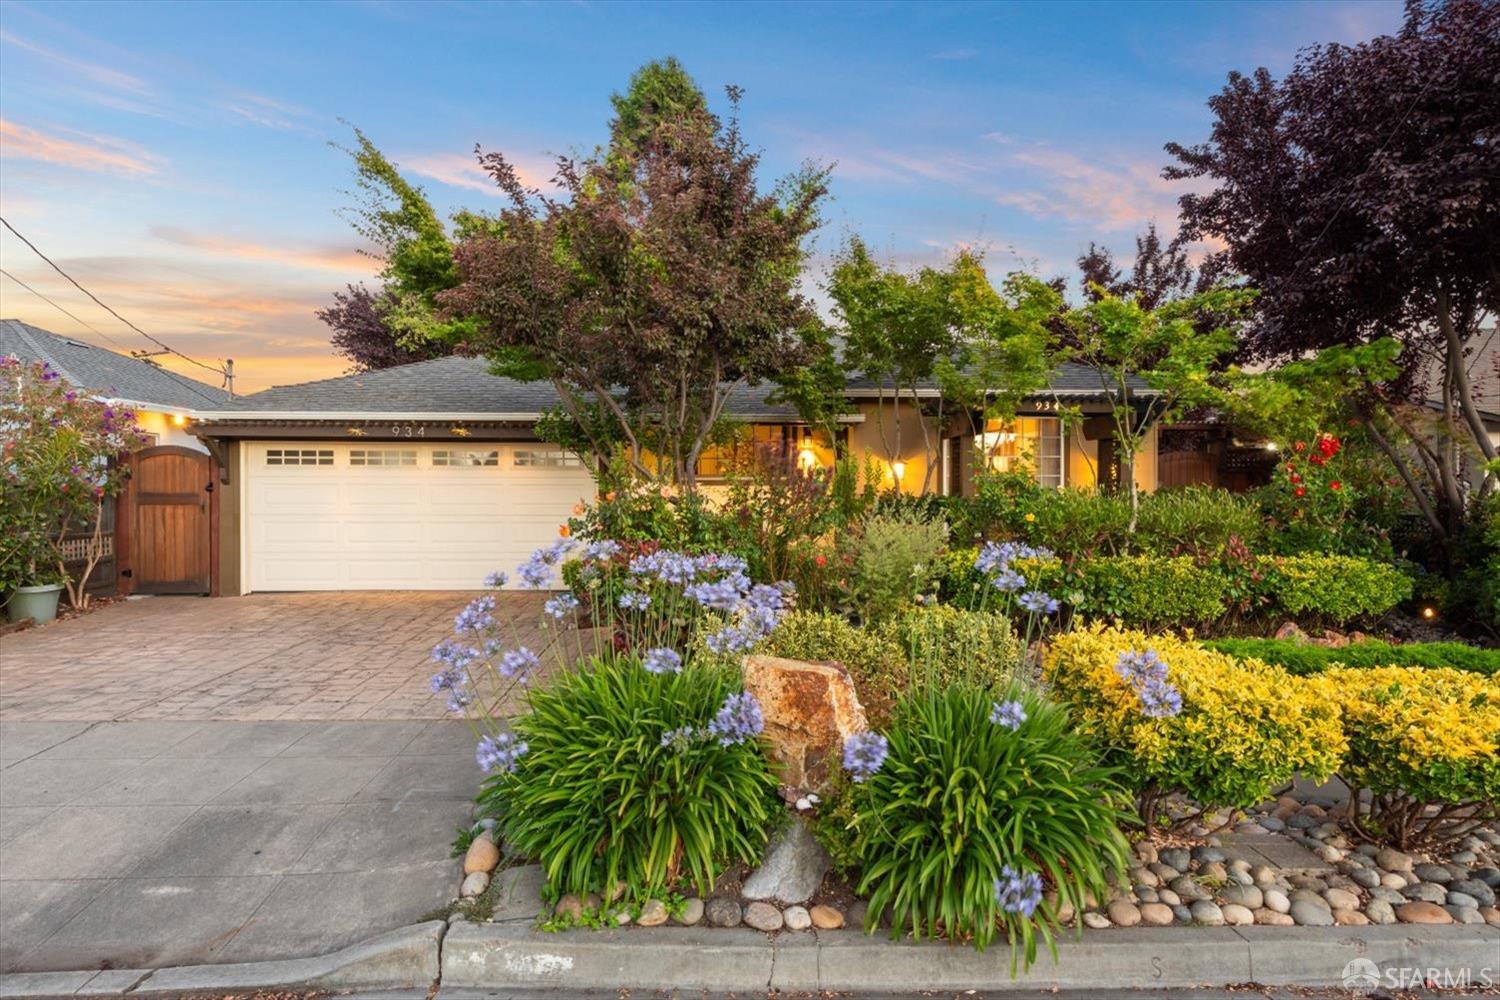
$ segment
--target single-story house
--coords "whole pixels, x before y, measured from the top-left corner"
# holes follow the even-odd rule
[[[523,383],[492,375],[483,358],[449,357],[254,393],[193,417],[191,428],[220,463],[216,593],[239,594],[260,591],[368,589],[471,589],[492,569],[512,567],[553,538],[578,503],[594,496],[594,481],[578,456],[537,439],[535,423],[558,399],[547,382]],[[789,405],[770,403],[767,389],[737,389],[726,408],[748,439],[795,447],[808,463],[829,464],[837,446],[863,464],[868,456],[886,484],[906,491],[967,492],[975,449],[983,449],[993,467],[1006,468],[1028,459],[1040,481],[1049,486],[1093,486],[1111,463],[1106,400],[1095,372],[1067,364],[1012,425],[975,428],[964,413],[922,418],[909,397],[897,405],[890,391],[857,379],[848,383],[849,412],[838,421],[837,442],[804,424]],[[1154,428],[1134,470],[1144,490],[1158,486]],[[708,483],[725,472],[726,456],[713,449],[700,461],[700,476]],[[1076,405],[1086,413],[1081,433],[1067,432],[1057,410]],[[919,420],[924,421],[940,466],[931,472]],[[932,385],[917,390],[924,401],[937,399]]]
[[[133,410],[149,445],[129,457],[130,474],[122,493],[103,509],[98,565],[90,578],[90,592],[121,593],[208,593],[214,591],[218,505],[217,470],[205,444],[194,432],[198,415],[233,404],[228,391],[176,374],[146,360],[121,354],[12,319],[0,320],[0,356],[13,356],[27,363],[45,363],[75,387],[108,404]],[[76,573],[89,556],[93,533],[81,529],[62,538],[67,567]]]

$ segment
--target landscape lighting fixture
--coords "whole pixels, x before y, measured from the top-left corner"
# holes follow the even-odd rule
[[[799,452],[797,458],[799,467],[805,471],[810,471],[817,467],[819,463],[815,452],[810,448],[802,448]]]
[[[898,483],[903,479],[906,467],[904,462],[900,461],[891,462],[891,469],[893,477]]]

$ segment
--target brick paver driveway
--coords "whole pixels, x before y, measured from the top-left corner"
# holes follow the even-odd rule
[[[221,599],[158,597],[122,602],[85,616],[0,638],[0,718],[11,720],[381,720],[442,718],[444,704],[429,693],[430,649],[451,630],[452,616],[474,595],[454,592],[342,592],[255,595]],[[523,633],[536,629],[540,597],[532,593],[500,594],[496,615],[511,615]]]

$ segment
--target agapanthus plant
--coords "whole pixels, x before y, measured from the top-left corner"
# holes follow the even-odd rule
[[[1048,549],[1015,542],[991,542],[983,544],[976,556],[974,567],[988,582],[982,589],[979,605],[981,609],[997,609],[1014,620],[1022,620],[1022,651],[1028,667],[1035,667],[1036,650],[1060,608],[1060,601],[1029,583],[1025,574],[1025,564],[1053,559],[1055,555]]]

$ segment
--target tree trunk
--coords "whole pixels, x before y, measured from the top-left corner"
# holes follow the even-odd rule
[[[1439,283],[1436,287],[1437,317],[1447,345],[1445,364],[1449,370],[1447,374],[1459,407],[1480,451],[1490,461],[1497,459],[1497,448],[1490,442],[1487,430],[1475,404],[1463,357],[1463,341],[1449,311],[1449,298],[1445,289]]]

